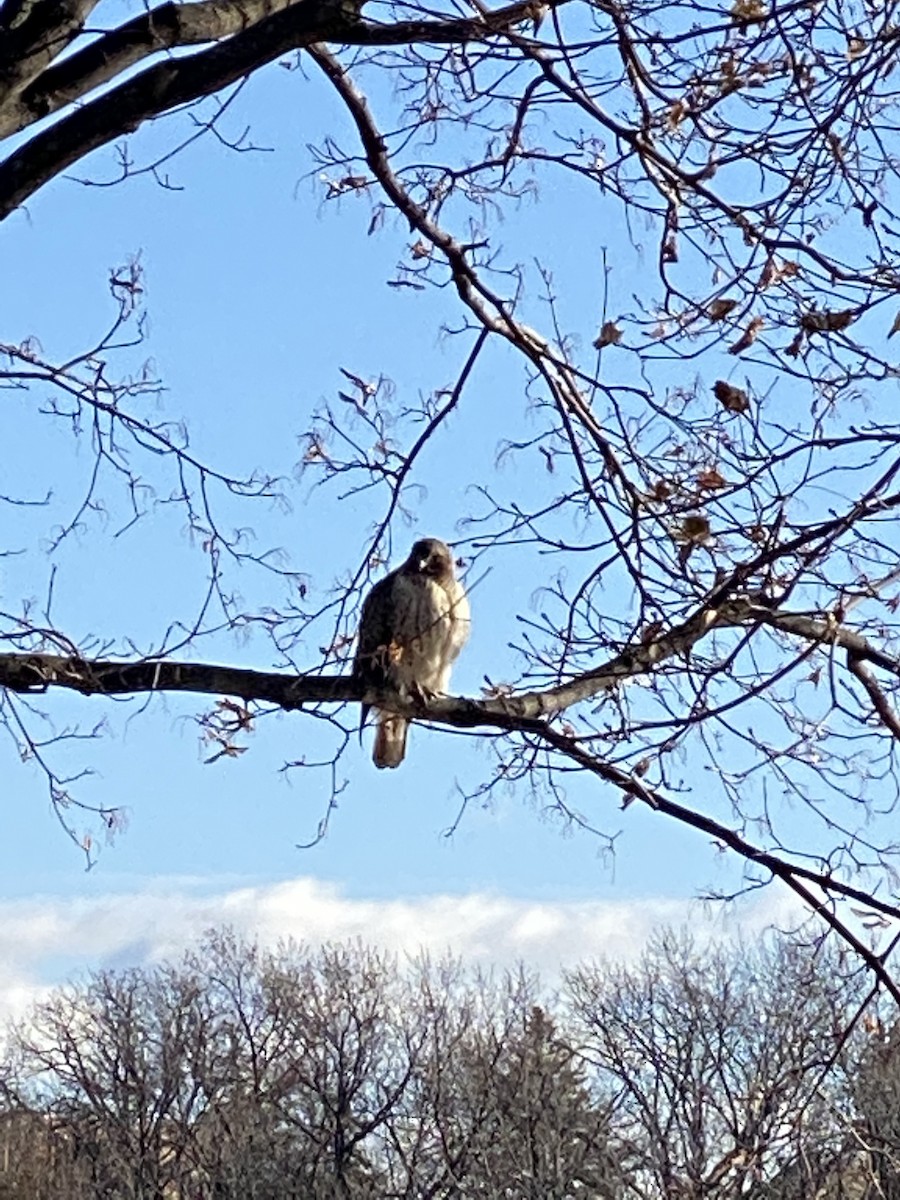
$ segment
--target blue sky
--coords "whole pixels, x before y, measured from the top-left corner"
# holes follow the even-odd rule
[[[97,774],[77,784],[86,801],[126,807],[130,827],[102,850],[92,872],[53,821],[39,774],[0,744],[4,829],[0,859],[0,909],[20,913],[16,944],[34,943],[35,953],[14,959],[17,995],[79,964],[155,955],[185,937],[239,910],[239,924],[303,936],[379,931],[399,900],[406,906],[395,944],[412,947],[419,916],[446,902],[428,937],[472,951],[476,912],[496,912],[475,951],[494,940],[499,955],[538,950],[542,961],[603,949],[598,936],[633,928],[636,943],[658,919],[699,919],[687,902],[708,886],[729,888],[739,871],[700,835],[663,821],[637,804],[622,812],[613,791],[574,780],[572,802],[618,841],[613,858],[589,835],[567,835],[529,799],[497,792],[487,808],[471,807],[451,838],[461,790],[483,778],[491,751],[487,741],[413,729],[409,761],[397,772],[377,773],[355,744],[341,765],[348,782],[324,843],[303,851],[323,812],[328,783],[324,773],[279,770],[287,762],[326,744],[315,722],[295,714],[266,716],[241,757],[205,766],[195,718],[205,704],[187,696],[130,704],[52,694],[35,702],[56,727],[108,721],[99,741],[60,747],[60,766],[88,764]],[[0,341],[36,336],[48,356],[60,359],[89,345],[113,314],[106,283],[109,270],[139,255],[146,287],[148,335],[130,361],[151,360],[166,389],[157,411],[187,422],[196,455],[221,470],[243,475],[259,464],[284,477],[287,508],[265,501],[238,505],[221,497],[223,520],[254,527],[260,546],[277,546],[323,590],[358,563],[380,510],[367,496],[343,499],[295,472],[314,409],[346,385],[339,368],[392,379],[400,397],[413,398],[453,381],[472,341],[440,335],[460,314],[450,291],[393,290],[386,285],[411,238],[398,220],[369,237],[370,202],[353,194],[326,205],[307,146],[329,128],[350,135],[325,86],[274,66],[250,81],[236,103],[231,125],[273,152],[241,155],[203,138],[168,165],[173,191],[144,176],[105,189],[57,179],[0,228]],[[206,584],[206,559],[185,533],[183,513],[162,505],[120,537],[121,520],[94,515],[51,556],[45,551],[54,513],[63,520],[83,491],[91,455],[35,410],[45,393],[5,394],[0,429],[5,444],[23,447],[6,463],[5,494],[40,495],[52,481],[50,509],[0,509],[5,541],[25,552],[0,564],[0,599],[14,608],[21,597],[42,597],[54,569],[54,616],[73,639],[146,646],[160,639],[171,618],[194,612]],[[495,463],[501,442],[536,428],[523,400],[523,383],[496,350],[478,370],[464,401],[482,415],[425,455],[420,475],[429,486],[411,525],[395,524],[394,563],[417,535],[458,536],[457,519],[472,509],[473,485],[486,480],[511,494],[524,479],[550,489],[537,457]],[[564,317],[592,338],[601,319],[604,249],[612,252],[611,305],[628,302],[636,259],[617,265],[625,230],[615,210],[551,186],[538,202],[512,206],[499,236],[513,255],[552,250]],[[474,634],[454,674],[454,690],[476,695],[485,674],[498,681],[515,676],[516,615],[535,612],[534,582],[524,555],[499,551],[473,594]],[[213,637],[186,655],[265,669],[280,664],[265,638]],[[135,136],[132,153],[144,161],[189,127],[177,116]],[[524,905],[544,905],[549,917],[544,940],[505,938],[498,931],[519,921]],[[279,580],[239,569],[230,578],[257,607]],[[73,173],[102,180],[115,174],[114,153],[104,150]],[[147,461],[159,494],[169,486],[165,464]],[[314,668],[317,648],[297,649],[296,659]],[[113,480],[106,493],[113,509],[124,499]],[[559,229],[553,215],[565,205],[568,217]]]

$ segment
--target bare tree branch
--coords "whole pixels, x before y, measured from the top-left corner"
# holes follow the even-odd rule
[[[249,0],[235,6],[213,0],[195,4],[164,4],[93,41],[88,47],[40,73],[37,66],[23,79],[10,83],[15,96],[0,106],[0,139],[84,97],[145,57],[162,50],[214,40],[216,45],[191,55],[161,62],[83,105],[23,145],[0,164],[0,220],[6,217],[43,185],[96,148],[137,129],[144,122],[177,107],[214,94],[288,52],[325,39],[361,45],[451,44],[486,38],[529,17],[534,5],[526,0],[474,19],[406,22],[386,27],[361,25],[357,6],[345,7],[343,0]],[[41,62],[56,56],[56,50],[42,54]]]
[[[575,705],[651,672],[669,658],[689,655],[692,649],[716,628],[730,628],[752,622],[764,623],[822,644],[845,644],[858,658],[869,658],[883,666],[888,661],[900,672],[897,662],[874,650],[864,638],[823,621],[817,621],[800,614],[778,613],[747,601],[737,601],[718,609],[703,607],[685,623],[651,642],[630,646],[604,664],[554,688],[481,700],[435,700],[427,703],[428,716],[466,729],[486,725],[507,729],[523,728],[520,724],[558,715]],[[311,703],[361,701],[368,695],[348,676],[302,675],[298,677],[209,664],[147,660],[130,663],[105,662],[40,653],[0,653],[0,685],[22,693],[60,687],[91,695],[176,691],[228,695],[275,704],[290,711]],[[422,714],[422,705],[410,702],[399,706],[397,711],[412,715]]]

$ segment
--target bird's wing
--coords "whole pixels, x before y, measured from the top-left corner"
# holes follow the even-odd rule
[[[353,672],[356,677],[375,687],[384,687],[387,682],[387,651],[396,635],[396,598],[395,594],[396,572],[392,572],[373,586],[364,602],[360,619],[357,648],[354,660]]]

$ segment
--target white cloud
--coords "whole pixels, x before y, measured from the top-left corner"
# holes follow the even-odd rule
[[[0,1011],[20,1014],[38,994],[83,968],[130,966],[177,957],[208,928],[227,925],[268,945],[286,937],[313,944],[329,940],[359,939],[392,951],[414,954],[423,948],[438,957],[448,950],[473,963],[508,965],[521,959],[550,978],[563,967],[590,958],[632,959],[640,953],[653,930],[663,926],[689,926],[703,938],[755,932],[789,917],[790,907],[772,891],[751,902],[728,908],[712,908],[690,901],[656,898],[627,901],[537,901],[487,893],[421,896],[386,900],[349,898],[334,885],[304,876],[290,881],[198,895],[185,881],[159,880],[133,892],[81,899],[46,897],[0,903]]]

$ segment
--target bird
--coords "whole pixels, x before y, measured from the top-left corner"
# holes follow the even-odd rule
[[[363,602],[352,676],[367,688],[394,691],[405,698],[428,699],[447,692],[452,666],[470,635],[470,609],[464,586],[455,576],[453,556],[447,544],[436,538],[422,538],[414,544],[406,561],[374,585]],[[373,760],[377,768],[397,768],[405,757],[409,719],[378,706]],[[370,706],[363,704],[361,732]]]

